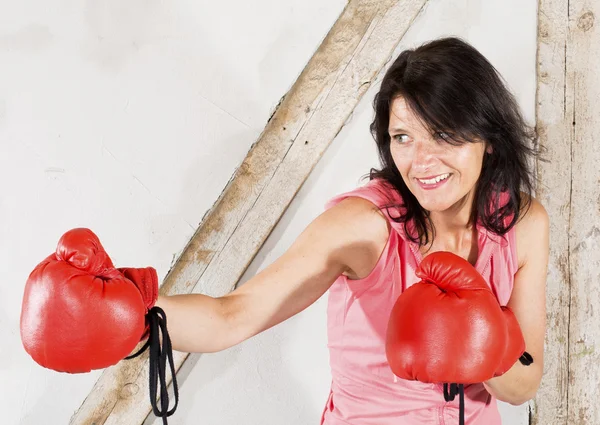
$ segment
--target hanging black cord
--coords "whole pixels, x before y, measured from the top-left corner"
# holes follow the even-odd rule
[[[173,415],[178,405],[179,397],[171,343],[167,328],[166,313],[160,308],[155,306],[146,314],[149,324],[149,338],[141,349],[136,353],[125,358],[131,359],[141,355],[148,347],[150,351],[149,356],[149,388],[151,405],[155,416],[163,418],[163,425],[168,425],[167,417]],[[175,399],[175,404],[171,410],[168,410],[169,404],[169,400],[168,389],[166,381],[166,365],[167,361],[169,362]],[[160,398],[161,408],[159,409],[157,405],[157,378],[160,383]],[[159,331],[162,335],[162,348],[161,348]]]
[[[445,401],[449,402],[454,400],[456,395],[459,394],[459,425],[464,425],[464,384],[458,384],[452,383],[450,384],[444,383],[443,385],[444,397]],[[533,358],[528,352],[524,352],[522,356],[518,359],[523,365],[528,366],[533,363]]]
[[[443,386],[444,393],[444,397],[445,401],[449,402],[454,400],[456,395],[459,394],[459,425],[464,425],[464,384],[458,384],[454,383],[450,384],[444,383]]]

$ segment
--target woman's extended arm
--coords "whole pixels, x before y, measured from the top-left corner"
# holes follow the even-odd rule
[[[187,352],[213,352],[225,349],[241,342],[283,321],[308,307],[323,295],[340,274],[366,275],[375,265],[387,241],[389,233],[387,221],[374,205],[360,198],[348,198],[317,217],[301,234],[283,255],[243,285],[223,297],[215,298],[199,294],[161,296],[156,304],[166,312],[171,340],[175,350]]]

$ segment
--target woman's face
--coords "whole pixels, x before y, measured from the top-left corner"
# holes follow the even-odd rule
[[[391,109],[389,127],[391,153],[396,166],[401,174],[405,183],[423,208],[429,211],[441,212],[447,210],[468,196],[471,199],[477,181],[480,175],[486,147],[483,142],[465,143],[457,146],[447,143],[444,139],[445,135],[441,130],[432,134],[424,127],[408,106],[403,98],[398,97],[392,102]]]

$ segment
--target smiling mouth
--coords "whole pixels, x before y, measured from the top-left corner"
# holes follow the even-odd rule
[[[432,185],[438,183],[447,179],[452,174],[448,173],[446,173],[427,179],[422,179],[416,178],[421,184],[428,185]]]

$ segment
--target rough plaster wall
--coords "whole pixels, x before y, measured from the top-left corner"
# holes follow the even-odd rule
[[[219,353],[190,357],[181,374],[186,379],[181,388],[181,403],[174,423],[190,425],[200,423],[211,425],[257,424],[277,424],[302,425],[318,423],[329,389],[331,376],[329,371],[326,332],[326,295],[306,310],[293,318],[235,347]],[[436,37],[454,34],[465,38],[481,50],[503,75],[516,96],[529,122],[533,123],[535,110],[536,2],[515,0],[432,0],[415,22],[396,52]],[[322,210],[323,204],[333,195],[355,188],[369,168],[378,164],[375,146],[368,129],[372,114],[371,103],[377,87],[376,83],[362,100],[349,121],[320,161],[243,277],[243,283],[280,256],[300,233]],[[524,425],[528,423],[527,405],[515,407],[500,402],[503,423],[509,425]],[[160,421],[150,417],[148,423],[159,425]]]
[[[224,2],[175,0],[87,1],[0,0],[0,227],[0,396],[1,424],[66,424],[91,388],[100,373],[72,376],[50,372],[33,363],[21,347],[18,324],[24,283],[31,269],[53,250],[60,235],[70,227],[87,226],[95,230],[118,265],[156,266],[161,279],[191,236],[205,212],[212,205],[262,129],[280,99],[295,80],[347,3],[342,0]]]

